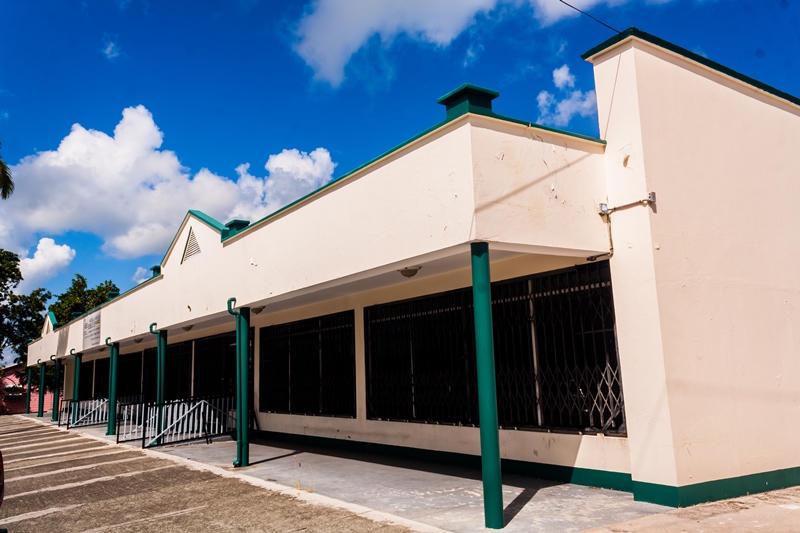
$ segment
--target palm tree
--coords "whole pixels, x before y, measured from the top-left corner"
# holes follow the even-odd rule
[[[14,190],[14,185],[9,168],[0,155],[0,198],[5,199],[10,197]],[[0,141],[0,148],[2,147],[2,143]]]

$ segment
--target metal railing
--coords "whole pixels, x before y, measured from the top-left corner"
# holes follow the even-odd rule
[[[71,418],[72,412],[72,406],[73,400],[63,399],[60,400],[58,410],[59,408],[58,425],[59,427],[63,425],[66,426]]]
[[[204,438],[209,444],[211,438],[231,433],[235,428],[235,404],[233,396],[210,396],[212,397],[180,399],[162,403],[146,402],[120,404],[118,408],[117,442],[141,441],[143,448],[189,441]]]
[[[72,400],[66,400],[70,404],[64,408],[69,412],[66,418],[67,428],[76,427],[82,427],[106,424],[108,421],[108,398],[92,398],[92,399],[76,401]],[[61,425],[61,416],[59,422]]]

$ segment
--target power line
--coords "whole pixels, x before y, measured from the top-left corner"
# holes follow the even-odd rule
[[[572,5],[563,0],[558,0],[569,7],[582,14],[587,16],[593,20],[604,26],[609,29],[619,34],[621,32],[596,18],[588,13],[583,11]]]

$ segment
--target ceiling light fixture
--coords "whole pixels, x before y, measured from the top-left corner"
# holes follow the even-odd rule
[[[397,271],[403,276],[407,278],[409,278],[414,277],[417,273],[422,267],[420,266],[413,266],[409,267],[406,267]]]

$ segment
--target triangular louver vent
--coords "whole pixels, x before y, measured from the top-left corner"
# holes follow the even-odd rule
[[[195,235],[191,226],[190,229],[181,263],[185,262],[187,260],[193,256],[198,255],[201,251]]]

